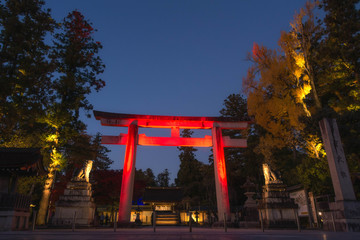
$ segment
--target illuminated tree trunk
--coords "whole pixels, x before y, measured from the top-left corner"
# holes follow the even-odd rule
[[[39,225],[44,225],[45,223],[46,216],[47,210],[49,206],[50,195],[51,193],[51,188],[55,179],[55,169],[56,168],[52,167],[48,169],[49,171],[45,184],[40,203],[39,210],[37,217],[36,224]]]
[[[36,222],[37,225],[44,225],[45,223],[46,215],[49,204],[51,189],[55,180],[55,174],[56,172],[63,163],[64,160],[62,155],[61,152],[58,152],[56,146],[58,145],[59,133],[57,129],[57,126],[53,123],[51,123],[52,126],[56,128],[56,133],[48,136],[47,141],[53,143],[52,151],[50,155],[50,162],[48,170],[48,174],[46,179],[42,196],[40,203],[39,210]]]

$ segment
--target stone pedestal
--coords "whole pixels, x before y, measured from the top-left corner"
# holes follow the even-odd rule
[[[92,197],[92,193],[91,184],[85,181],[72,181],[68,183],[63,196],[60,196],[59,200],[56,204],[55,215],[52,221],[52,225],[69,225],[73,223],[75,214],[75,221],[76,225],[88,226],[93,224],[95,211],[95,204]]]
[[[329,212],[323,212],[322,214],[323,222],[323,226],[324,230],[335,231],[359,232],[360,232],[360,201],[337,201],[329,203]]]
[[[289,197],[289,193],[286,191],[286,187],[283,183],[279,182],[280,183],[270,183],[263,186],[263,191],[262,198],[259,202],[258,206],[260,218],[262,217],[265,228],[297,228],[297,217],[295,212],[297,211],[298,207],[295,203],[294,200]]]

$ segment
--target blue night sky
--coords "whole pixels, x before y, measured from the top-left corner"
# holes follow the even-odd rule
[[[104,47],[100,53],[106,67],[105,72],[101,77],[106,81],[106,87],[99,92],[91,94],[89,98],[95,110],[122,113],[191,116],[218,116],[224,100],[232,93],[241,93],[242,80],[250,64],[246,59],[247,53],[251,51],[254,42],[275,49],[282,30],[288,31],[295,12],[305,5],[306,0],[265,0],[251,1],[239,0],[235,1],[178,0],[129,1],[111,0],[47,0],[46,7],[52,8],[52,15],[57,20],[61,20],[71,11],[77,9],[98,29],[94,37],[96,41],[100,41]],[[138,146],[136,167],[143,169],[151,167],[156,175],[167,167],[171,173],[171,182],[173,182],[179,167],[178,151],[176,147],[150,147]],[[83,118],[88,127],[88,134],[117,135],[121,132],[126,133],[127,129],[122,128],[102,127],[92,115],[91,119]],[[111,151],[109,155],[114,162],[112,169],[121,169],[123,165],[125,146],[108,146]],[[149,136],[170,136],[170,130],[140,129],[140,133],[145,133]],[[210,149],[202,148],[197,153],[198,160],[207,163]],[[198,137],[211,133],[204,130],[196,133]]]

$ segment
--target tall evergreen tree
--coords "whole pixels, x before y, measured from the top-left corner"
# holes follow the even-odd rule
[[[360,61],[360,17],[359,0],[346,0],[342,1],[328,0],[323,0],[320,5],[326,14],[323,20],[323,31],[321,36],[317,39],[316,46],[314,50],[314,61],[317,65],[317,71],[318,85],[321,90],[322,96],[322,102],[326,108],[323,112],[328,115],[332,111],[337,112],[330,117],[336,116],[350,172],[356,178],[360,170],[360,155],[358,150],[360,147]],[[360,187],[359,182],[354,186],[358,199],[360,196]]]
[[[44,224],[45,217],[50,195],[50,188],[53,184],[55,172],[65,166],[67,160],[72,161],[72,154],[76,154],[73,147],[77,144],[89,148],[83,154],[82,159],[90,155],[101,163],[98,167],[107,167],[110,162],[106,155],[106,148],[99,145],[99,135],[93,139],[84,133],[86,126],[79,118],[80,110],[89,111],[92,107],[86,96],[93,91],[101,89],[106,84],[98,76],[105,69],[97,53],[102,46],[91,37],[95,31],[78,11],[71,12],[60,26],[51,17],[49,9],[43,10],[44,2],[40,0],[7,0],[0,3],[0,124],[0,145],[6,147],[41,147],[44,158],[44,162],[49,172],[45,182],[43,195],[37,220],[38,224]],[[51,37],[55,40],[53,45],[46,44],[45,37]],[[55,28],[58,32],[53,35]]]
[[[60,33],[55,34],[54,47],[52,53],[52,57],[56,64],[59,76],[54,83],[54,88],[56,92],[56,101],[61,109],[71,115],[73,121],[78,121],[79,115],[79,111],[82,109],[87,111],[92,109],[92,105],[88,101],[86,97],[94,90],[98,91],[105,86],[105,82],[98,76],[103,72],[105,67],[98,53],[102,47],[101,43],[93,39],[93,35],[95,31],[88,20],[78,11],[73,11],[65,18],[62,24],[62,28]]]
[[[45,37],[53,32],[55,25],[55,21],[51,18],[49,9],[43,10],[44,2],[39,0],[30,1],[26,0],[8,0],[0,3],[0,87],[0,145],[16,147],[30,147],[39,146],[39,142],[43,139],[42,133],[45,126],[39,123],[38,119],[44,115],[44,109],[47,108],[51,94],[50,88],[51,84],[51,74],[53,70],[53,66],[49,60],[48,55],[50,46],[45,43]]]
[[[73,11],[64,19],[60,32],[56,34],[51,56],[56,68],[56,72],[58,76],[53,82],[52,86],[55,93],[52,99],[52,104],[47,110],[47,114],[43,121],[52,127],[52,132],[47,139],[49,143],[50,155],[49,173],[45,183],[42,199],[40,203],[39,212],[37,220],[37,224],[41,225],[45,223],[46,211],[49,203],[50,189],[55,176],[54,172],[59,170],[59,162],[64,162],[64,156],[67,144],[80,136],[86,127],[79,117],[80,110],[89,111],[92,107],[86,97],[94,89],[97,91],[105,86],[105,82],[97,77],[104,71],[104,66],[98,54],[99,49],[102,48],[101,44],[93,39],[94,30],[81,13],[77,11]]]
[[[156,181],[155,176],[153,173],[152,169],[148,168],[147,169],[143,171],[142,169],[136,169],[135,176],[135,181],[141,181],[145,183],[145,187],[155,187],[156,185]]]
[[[226,164],[230,204],[233,206],[237,206],[243,204],[245,199],[244,190],[240,186],[245,182],[247,177],[249,177],[258,184],[261,180],[260,176],[261,172],[261,163],[262,159],[260,155],[255,153],[254,149],[259,142],[258,126],[251,124],[249,129],[241,131],[239,130],[223,130],[223,135],[236,139],[237,138],[247,139],[248,147],[243,149],[239,148],[226,148],[224,149]],[[247,101],[241,94],[230,94],[224,101],[223,107],[220,111],[220,114],[225,117],[230,117],[235,119],[238,121],[250,121],[247,111]]]
[[[320,5],[326,14],[322,22],[323,31],[321,33],[314,51],[314,62],[317,66],[318,74],[317,73],[318,86],[321,92],[322,102],[325,107],[329,107],[340,114],[347,112],[352,112],[360,110],[360,83],[359,79],[360,69],[360,49],[359,45],[360,39],[360,17],[359,0],[346,0],[342,1],[330,0],[323,0]]]
[[[194,204],[198,205],[200,201],[204,201],[204,194],[202,181],[203,177],[202,168],[203,170],[203,164],[196,159],[195,151],[196,153],[197,149],[193,147],[177,147],[180,152],[179,156],[180,162],[180,167],[178,172],[175,181],[176,186],[184,188],[183,189],[184,196],[193,206]],[[181,137],[190,138],[194,132],[189,129],[184,129],[181,134]]]
[[[113,162],[106,154],[110,151],[101,144],[101,137],[99,133],[94,136],[91,136],[85,133],[82,133],[76,136],[66,143],[66,152],[63,154],[67,161],[66,167],[66,171],[72,172],[76,168],[81,168],[86,160],[94,160],[92,167],[93,171],[98,170],[107,170]]]
[[[169,173],[168,169],[165,169],[165,170],[157,175],[157,177],[156,181],[158,186],[161,187],[169,187],[170,177],[169,178],[170,173]]]
[[[155,176],[151,168],[148,168],[144,171],[145,179],[147,186],[152,187],[156,186],[156,183]]]

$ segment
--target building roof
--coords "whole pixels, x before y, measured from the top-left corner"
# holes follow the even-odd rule
[[[24,174],[28,175],[41,174],[41,175],[47,173],[43,165],[43,158],[40,152],[40,148],[0,148],[0,172],[17,172],[17,174]]]
[[[183,196],[182,188],[176,187],[149,187],[145,189],[143,201],[144,203],[147,202],[147,203],[154,202],[167,202],[165,203],[179,202],[182,200]]]

